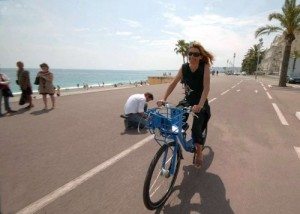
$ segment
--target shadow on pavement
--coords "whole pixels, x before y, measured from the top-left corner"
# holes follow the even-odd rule
[[[39,110],[31,112],[30,114],[37,116],[43,114],[50,112],[52,109],[41,109],[43,110]]]
[[[24,113],[30,110],[31,109],[25,108],[21,108],[15,112],[7,114],[5,115],[9,117],[19,115]]]
[[[127,135],[125,134],[132,135],[140,135],[148,133],[148,130],[146,129],[144,129],[139,132],[138,131],[137,129],[124,129],[123,133],[122,131],[121,134],[122,135]]]
[[[212,162],[214,156],[214,152],[210,147],[206,146],[205,150],[204,162],[204,166],[200,169],[195,168],[195,166],[191,165],[187,166],[183,166],[184,176],[181,184],[173,188],[172,194],[177,191],[179,191],[178,195],[174,197],[179,199],[180,203],[173,206],[169,204],[164,205],[161,209],[157,209],[155,213],[177,214],[188,213],[194,212],[204,214],[232,214],[234,213],[230,205],[230,201],[226,199],[226,191],[223,183],[221,179],[218,175],[212,173],[206,172]],[[200,194],[200,203],[191,202],[191,200],[195,194]]]

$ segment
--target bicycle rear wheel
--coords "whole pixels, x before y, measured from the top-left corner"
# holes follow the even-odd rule
[[[149,210],[153,210],[163,205],[168,198],[171,193],[174,184],[179,170],[181,158],[180,153],[180,148],[178,148],[176,152],[174,152],[175,146],[175,142],[171,142],[171,143],[163,145],[157,152],[152,161],[148,169],[144,184],[143,193],[143,200],[145,205]],[[172,168],[173,158],[175,158],[175,168],[173,176],[170,173],[170,169]],[[165,167],[162,166],[165,159]]]

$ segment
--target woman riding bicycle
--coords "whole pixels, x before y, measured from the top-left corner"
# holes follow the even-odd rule
[[[157,105],[160,106],[165,102],[176,86],[179,81],[183,81],[185,85],[185,98],[177,106],[192,106],[192,111],[199,117],[193,116],[192,137],[196,147],[195,164],[199,168],[203,163],[203,157],[202,152],[203,146],[202,133],[207,126],[208,121],[210,117],[210,107],[207,98],[209,93],[210,87],[210,68],[211,64],[214,59],[213,55],[204,49],[200,43],[196,42],[192,42],[189,47],[188,52],[189,62],[182,65],[178,72],[178,73],[167,89],[163,99],[157,102]],[[185,121],[188,119],[186,117]]]

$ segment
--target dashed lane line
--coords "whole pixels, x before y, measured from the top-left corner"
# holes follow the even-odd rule
[[[263,87],[266,92],[268,90],[264,87]]]
[[[266,92],[267,95],[269,99],[273,99],[269,92]]]
[[[225,91],[220,94],[222,95],[226,94],[229,90],[229,89]]]
[[[274,109],[277,114],[278,117],[282,124],[283,125],[289,126],[287,125],[289,125],[282,113],[278,107],[276,103],[272,103]]]
[[[255,90],[255,93],[258,93],[258,90]]]
[[[210,103],[216,100],[218,98],[214,98],[210,100],[209,99],[209,103]]]
[[[297,154],[299,159],[300,159],[300,147],[295,147],[294,145],[294,148]]]
[[[40,210],[44,207],[77,187],[91,178],[100,172],[104,170],[126,156],[130,153],[136,150],[154,138],[154,135],[151,135],[135,144],[117,155],[102,163],[80,176],[72,180],[68,183],[57,189],[40,199],[17,212],[17,214],[31,214],[36,212]]]
[[[300,112],[296,112],[295,116],[300,120]]]
[[[238,92],[240,92],[240,89],[237,89],[239,90],[235,90]]]

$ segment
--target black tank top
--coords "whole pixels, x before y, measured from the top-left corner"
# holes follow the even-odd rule
[[[191,105],[196,105],[199,103],[203,90],[203,86],[204,72],[205,62],[200,62],[198,67],[196,71],[192,72],[190,68],[188,63],[183,64],[182,66],[183,82],[185,85],[185,98],[187,102]],[[205,105],[208,105],[207,101],[206,99]]]

